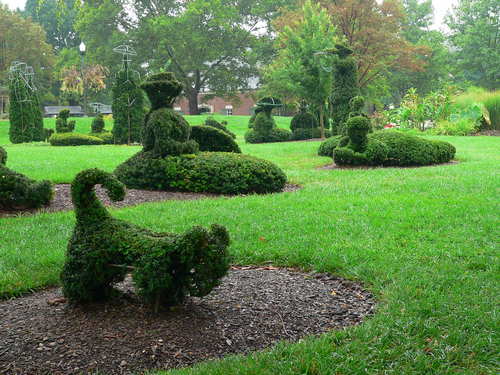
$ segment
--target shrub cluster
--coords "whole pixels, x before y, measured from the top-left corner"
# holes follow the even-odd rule
[[[75,128],[76,123],[74,120],[68,121],[69,115],[70,117],[70,113],[69,109],[64,109],[59,112],[59,113],[56,118],[56,132],[59,133],[68,133],[72,132]]]
[[[88,135],[101,139],[104,143],[105,144],[114,144],[114,140],[113,135],[111,132],[103,131],[104,132],[96,133],[91,133]]]
[[[246,142],[251,143],[255,143],[278,142],[287,141],[291,139],[291,132],[285,129],[278,128],[270,112],[265,111],[261,111],[255,118],[253,124],[253,128],[247,131],[245,138]]]
[[[212,117],[208,117],[205,121],[205,126],[210,126],[218,129],[229,135],[229,136],[234,139],[237,137],[234,133],[227,129],[227,122],[220,123]]]
[[[52,135],[49,139],[49,143],[53,146],[68,146],[91,145],[100,145],[104,144],[103,139],[93,136],[84,134],[76,133],[57,133]]]
[[[317,138],[321,137],[321,131],[316,116],[308,112],[302,107],[301,110],[298,114],[293,117],[290,126],[292,133],[291,139],[296,140],[303,140],[308,139]],[[327,129],[325,129],[325,136],[327,137],[331,136],[331,132]]]
[[[192,126],[191,131],[190,138],[198,143],[200,151],[218,152],[231,152],[242,153],[238,145],[231,136],[217,128],[210,126]]]
[[[229,268],[229,257],[227,251],[229,244],[229,236],[225,227],[213,225],[208,229],[196,226],[182,234],[158,233],[149,230],[112,217],[97,198],[93,188],[97,184],[102,184],[113,201],[122,200],[125,195],[124,186],[112,175],[97,169],[92,169],[78,173],[72,184],[71,191],[76,217],[76,224],[66,252],[66,258],[61,275],[64,296],[71,302],[82,303],[108,299],[112,295],[113,284],[122,281],[130,270],[139,294],[157,310],[160,305],[167,306],[181,303],[187,295],[202,297],[206,295],[218,284]]]
[[[234,153],[209,152],[192,155],[171,156],[163,158],[153,158],[149,152],[140,152],[119,166],[114,172],[118,178],[130,188],[145,189],[219,193],[226,194],[269,193],[282,191],[286,181],[286,176],[280,168],[268,161],[250,156]]]
[[[55,132],[54,129],[46,128],[44,128],[43,131],[43,136],[45,142],[48,142],[49,139],[54,133]]]
[[[105,124],[105,122],[102,114],[100,112],[93,120],[91,124],[91,132],[94,133],[99,133],[104,132]]]
[[[334,149],[338,146],[340,142],[344,137],[340,135],[336,135],[329,138],[322,142],[318,150],[318,155],[320,156],[324,156],[333,157],[333,153]]]
[[[5,150],[0,147],[0,209],[5,209],[7,210],[16,209],[37,208],[49,204],[53,196],[53,191],[51,182],[47,181],[43,181],[37,182],[21,174],[15,172],[5,166],[7,159],[7,154]]]

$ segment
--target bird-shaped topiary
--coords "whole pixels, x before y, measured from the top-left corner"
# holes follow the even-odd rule
[[[155,232],[112,217],[98,199],[94,191],[94,186],[99,183],[106,189],[110,198],[114,201],[122,200],[125,195],[125,186],[111,174],[98,169],[90,169],[81,172],[76,176],[71,186],[71,196],[75,208],[76,222],[66,253],[66,259],[61,275],[64,296],[72,303],[81,303],[105,300],[112,296],[113,284],[122,281],[127,273],[131,272],[138,294],[157,311],[160,305],[165,306],[181,303],[186,296],[204,297],[219,283],[221,278],[227,273],[229,266],[229,257],[227,251],[229,243],[229,234],[223,226],[213,225],[208,229],[196,226],[182,234],[162,233]]]

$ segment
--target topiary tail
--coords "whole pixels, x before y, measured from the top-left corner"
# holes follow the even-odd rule
[[[125,187],[113,174],[97,169],[90,169],[80,172],[74,179],[71,186],[71,194],[72,200],[75,210],[78,224],[83,221],[98,222],[98,220],[110,217],[107,211],[97,197],[94,190],[94,185],[101,184],[106,190],[111,200],[116,201],[122,201],[125,195]]]

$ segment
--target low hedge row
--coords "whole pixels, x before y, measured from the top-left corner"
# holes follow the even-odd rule
[[[226,194],[268,193],[281,192],[286,182],[286,176],[280,168],[268,161],[243,154],[216,152],[201,153],[194,155],[168,156],[164,158],[154,158],[150,152],[140,152],[116,168],[114,174],[129,188],[219,193]]]
[[[95,136],[77,133],[54,133],[49,139],[49,143],[53,146],[68,146],[91,145],[102,145],[105,143],[102,139]]]

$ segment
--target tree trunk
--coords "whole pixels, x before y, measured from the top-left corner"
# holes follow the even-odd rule
[[[197,115],[199,114],[198,103],[198,91],[194,89],[190,89],[188,93],[189,110],[189,114],[192,115]]]
[[[320,133],[321,139],[325,139],[325,135],[324,120],[324,108],[322,105],[320,108],[320,114],[319,118],[320,122]]]

